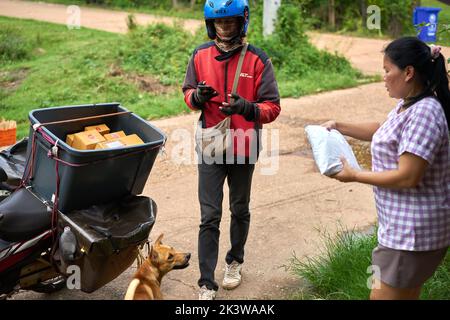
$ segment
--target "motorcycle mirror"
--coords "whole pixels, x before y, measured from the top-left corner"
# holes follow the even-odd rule
[[[3,170],[5,169],[0,168],[0,182],[6,182],[8,179],[8,177],[5,171]]]

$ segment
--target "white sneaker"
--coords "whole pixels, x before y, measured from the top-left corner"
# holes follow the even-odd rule
[[[241,273],[242,264],[239,263],[235,261],[234,260],[231,264],[227,264],[226,267],[224,277],[222,284],[222,288],[229,290],[233,289],[240,285],[241,281],[242,278]]]
[[[205,286],[203,286],[200,288],[199,295],[199,300],[214,300],[216,296],[216,291],[211,289],[209,289]]]

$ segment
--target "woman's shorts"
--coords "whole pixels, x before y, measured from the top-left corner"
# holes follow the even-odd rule
[[[372,252],[372,265],[379,267],[380,274],[374,276],[389,286],[396,288],[416,288],[422,286],[428,279],[432,277],[434,273],[445,257],[449,247],[431,251],[409,251],[397,250],[385,247],[379,244]]]

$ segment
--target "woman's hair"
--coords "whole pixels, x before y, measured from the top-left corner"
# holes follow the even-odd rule
[[[409,98],[405,105],[407,107],[428,96],[433,96],[438,99],[444,110],[448,125],[450,129],[450,101],[449,78],[446,68],[446,62],[444,57],[440,52],[438,57],[434,59],[431,52],[431,48],[425,43],[415,37],[402,37],[390,43],[384,51],[385,55],[389,58],[392,63],[403,70],[408,66],[413,66],[418,77],[418,81],[421,81],[424,87],[424,91],[415,97]]]

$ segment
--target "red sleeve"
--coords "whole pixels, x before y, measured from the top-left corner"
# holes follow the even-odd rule
[[[195,53],[191,58],[187,67],[187,69],[184,82],[182,88],[184,94],[184,98],[185,102],[190,109],[195,110],[199,110],[192,103],[192,95],[195,90],[196,90],[197,86],[197,77],[195,67],[195,55],[196,57]]]
[[[267,59],[263,67],[262,72],[260,72],[257,78],[257,104],[259,111],[259,117],[258,121],[263,124],[272,122],[277,118],[281,111],[279,93],[277,83],[275,78],[273,66],[270,60],[271,59]]]
[[[189,89],[183,94],[185,95],[184,98],[186,105],[191,109],[195,111],[195,110],[199,110],[199,109],[195,107],[192,103],[191,97],[195,89]]]

